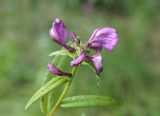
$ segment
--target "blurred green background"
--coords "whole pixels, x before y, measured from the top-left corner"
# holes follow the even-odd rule
[[[64,109],[60,108],[56,113],[57,116],[139,116],[160,116],[160,84],[159,80],[160,76],[160,16],[159,10],[160,6],[160,0],[98,0],[62,0],[1,0],[0,3],[0,116],[44,116],[40,112],[38,101],[29,110],[25,111],[24,108],[26,103],[31,96],[41,85],[44,78],[44,73],[46,70],[46,64],[52,60],[48,55],[51,52],[59,49],[60,47],[51,41],[48,33],[52,22],[57,17],[63,20],[70,31],[73,31],[80,36],[83,42],[87,41],[94,30],[98,27],[113,27],[118,30],[120,41],[114,52],[110,53],[106,51],[103,51],[103,61],[104,69],[101,75],[102,81],[100,86],[97,86],[95,77],[91,70],[84,66],[80,67],[80,70],[77,74],[73,84],[70,89],[70,95],[93,94],[107,95],[119,100],[123,105],[123,107],[119,109]]]

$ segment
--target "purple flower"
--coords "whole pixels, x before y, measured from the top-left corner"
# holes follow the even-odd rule
[[[89,56],[89,60],[92,61],[93,64],[97,74],[101,73],[103,69],[102,62],[102,58],[101,54],[98,53],[98,54],[91,56]]]
[[[66,49],[71,52],[75,50],[77,50],[75,53],[79,52],[80,49],[80,55],[79,55],[73,60],[70,63],[71,66],[75,67],[83,62],[83,61],[90,62],[92,63],[95,70],[97,74],[101,73],[103,69],[102,62],[102,57],[100,53],[99,52],[103,49],[110,51],[114,50],[115,46],[117,45],[119,40],[118,35],[115,29],[113,28],[97,28],[93,33],[87,42],[83,45],[75,34],[76,33],[71,32],[70,35],[70,37],[73,43],[75,43],[75,49],[71,47],[66,44],[67,34],[67,30],[62,20],[58,19],[55,19],[54,23],[53,21],[52,27],[50,30],[50,35],[52,40],[62,46]],[[48,66],[49,71],[52,73],[56,75],[63,76],[63,75],[67,76],[71,76],[71,73],[64,72],[55,67],[54,65],[50,64]],[[90,55],[91,52],[89,51],[92,49],[96,50],[97,54],[95,55]]]
[[[115,29],[113,28],[99,28],[95,30],[89,40],[87,44],[89,45],[86,47],[91,48],[92,48],[96,50],[97,51],[101,51],[102,49],[103,48],[109,51],[112,51],[115,47],[117,45],[119,38],[118,40],[118,35]]]
[[[47,66],[50,73],[54,74],[55,75],[62,76],[66,76],[71,77],[73,75],[70,73],[64,72],[60,70],[55,66],[52,64],[48,64]]]
[[[98,52],[102,50],[102,48],[107,49],[105,50],[112,51],[114,49],[117,44],[119,39],[118,40],[118,35],[115,29],[113,28],[99,28],[95,30],[89,40],[84,46],[80,55],[72,61],[71,62],[71,66],[76,66],[83,62],[83,61],[92,62],[93,65],[95,70],[98,75],[102,72],[103,68],[102,63],[102,57],[100,53],[91,56],[91,55],[89,54],[88,47],[90,51],[90,48],[94,49]],[[71,34],[70,32],[70,36],[72,40],[72,41],[76,43],[77,39],[76,35],[72,32]],[[78,44],[77,45],[78,47]]]
[[[83,62],[86,58],[86,53],[82,51],[81,53],[77,58],[72,61],[71,62],[71,66],[73,66],[73,67],[78,65]]]
[[[52,40],[58,44],[62,46],[69,51],[72,52],[74,49],[66,44],[65,42],[67,38],[67,29],[66,29],[64,24],[62,20],[58,19],[55,19],[55,20],[52,25],[52,27],[49,32]]]

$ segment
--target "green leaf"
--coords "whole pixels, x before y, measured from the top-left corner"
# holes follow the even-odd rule
[[[61,107],[67,108],[72,107],[78,107],[76,108],[83,107],[117,107],[121,105],[118,103],[118,102],[111,98],[105,96],[89,95],[85,95],[81,96],[76,96],[65,98],[63,100],[61,104]]]
[[[40,105],[41,111],[47,114],[50,109],[50,106],[51,108],[54,104],[56,99],[56,95],[57,93],[55,91],[55,89],[53,90],[49,93],[40,98]],[[67,64],[64,62],[67,56],[56,55],[53,59],[51,63],[56,65],[57,67],[62,68]],[[43,85],[45,84],[53,78],[56,78],[56,76],[52,74],[47,71],[46,77],[44,81]]]
[[[56,102],[56,101],[58,98],[57,92],[58,91],[54,90],[52,91],[51,91],[48,97],[48,104],[49,112],[51,110]]]
[[[81,101],[88,100],[86,101],[91,100],[113,100],[113,99],[106,96],[92,95],[79,95],[81,96],[76,96],[68,97],[63,99],[63,102],[70,102]]]
[[[56,96],[57,98],[56,94],[56,90],[54,88],[54,90],[40,98],[40,107],[42,112],[46,114],[50,111],[54,104],[56,99],[57,99]]]
[[[54,104],[57,97],[56,94],[57,96],[57,92],[55,90],[55,89],[53,90],[49,93],[40,98],[40,103],[41,111],[47,114]],[[58,67],[63,69],[67,62],[65,62],[67,56],[70,55],[68,56],[73,57],[73,53],[68,52],[68,51],[63,48],[60,50],[52,53],[48,56],[54,56],[51,63],[57,66]],[[44,85],[45,84],[53,78],[57,77],[56,76],[52,74],[47,71],[46,77],[43,84],[41,85]],[[73,43],[69,43],[70,45]]]
[[[31,98],[28,102],[25,108],[26,109],[32,104],[48,93],[58,87],[59,87],[69,81],[70,80],[66,77],[56,77],[58,78],[53,78],[52,80],[48,82],[37,91]]]
[[[46,113],[48,113],[49,109],[48,107],[49,103],[48,100],[49,102],[49,94],[51,93],[49,93],[40,98],[40,106],[41,112]],[[51,78],[52,75],[48,72],[47,71],[46,77],[43,84],[41,85],[44,85],[49,81],[53,78]]]
[[[64,49],[61,50],[57,51],[56,51],[49,54],[49,56],[61,55],[70,56],[72,59],[74,56],[74,54],[73,54],[68,51]]]
[[[48,107],[48,100],[49,96],[48,98],[49,94],[50,93],[47,94],[40,98],[40,108],[42,112],[47,114],[49,110]]]

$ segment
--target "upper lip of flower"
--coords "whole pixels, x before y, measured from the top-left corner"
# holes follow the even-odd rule
[[[118,40],[118,35],[115,29],[113,28],[97,28],[93,33],[90,38],[88,42],[89,47],[88,45],[88,47],[92,48],[98,51],[99,50],[101,50],[103,48],[109,51],[112,51],[115,47],[117,45],[119,38]]]

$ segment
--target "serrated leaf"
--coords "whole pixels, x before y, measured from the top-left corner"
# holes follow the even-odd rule
[[[58,87],[59,87],[65,83],[69,81],[69,79],[65,77],[56,77],[58,78],[54,78],[39,89],[31,98],[28,102],[25,108],[26,109],[32,104],[48,93]]]
[[[49,93],[40,98],[40,106],[41,112],[46,113],[48,113],[49,109],[48,108],[48,100],[49,96],[48,98],[49,94]]]
[[[47,114],[50,109],[51,106],[52,108],[52,106],[55,102],[56,98],[56,94],[55,89],[53,90],[49,93],[40,98],[40,107],[41,111]],[[66,63],[63,61],[65,60],[67,56],[56,55],[53,59],[51,63],[56,65],[57,67],[62,68],[63,68],[64,65],[65,67]],[[48,72],[47,71],[46,77],[44,81],[43,85],[45,84],[53,78],[57,77],[56,76]]]
[[[48,101],[48,107],[50,111],[52,109],[54,104],[55,104],[57,99],[58,99],[57,96],[58,98],[57,93],[57,91],[56,90],[52,91],[51,91],[48,97],[49,98]]]
[[[92,95],[81,95],[79,96],[75,96],[64,98],[62,102],[73,102],[78,101],[91,100],[113,100],[113,99],[106,96]]]
[[[83,108],[88,107],[117,107],[121,105],[116,101],[115,100],[108,97],[103,96],[91,95],[85,95],[83,96],[76,96],[65,98],[64,98],[62,102],[61,107],[67,108],[72,107],[77,107],[75,108],[81,107],[85,107]]]
[[[40,98],[40,106],[41,112],[46,113],[48,113],[49,107],[48,109],[49,101],[48,103],[49,99],[49,93]],[[43,86],[48,82],[51,80],[53,75],[52,75],[48,72],[47,71],[46,77],[43,84],[41,85]]]
[[[57,98],[56,94],[55,90],[56,92],[55,88],[54,90],[40,98],[40,108],[42,112],[46,114],[50,111],[54,104],[56,99],[57,99],[56,96]]]
[[[82,101],[76,102],[71,103],[73,102],[62,104],[61,103],[61,107],[66,108],[84,108],[99,107],[112,107],[116,105],[111,102],[104,101],[98,100],[96,101],[92,102],[94,101],[84,101],[86,102]]]
[[[66,56],[70,56],[72,59],[74,56],[75,55],[66,50],[62,49],[63,50],[56,51],[49,54],[49,56],[62,55]]]

